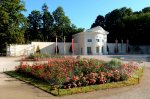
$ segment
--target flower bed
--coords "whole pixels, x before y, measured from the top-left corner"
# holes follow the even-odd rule
[[[137,70],[139,67],[138,63],[132,62],[124,64],[119,61],[121,60],[116,59],[112,60],[109,62],[105,62],[100,60],[92,59],[78,59],[70,57],[66,58],[55,58],[49,59],[49,62],[45,64],[34,64],[31,66],[30,66],[27,64],[22,63],[20,66],[16,67],[16,72],[21,74],[35,78],[49,83],[50,85],[57,86],[59,85],[59,88],[68,89],[76,87],[86,86],[91,85],[108,83],[122,81],[129,79],[133,74],[135,70]]]

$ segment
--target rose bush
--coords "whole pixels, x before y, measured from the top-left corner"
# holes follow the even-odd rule
[[[64,58],[53,58],[49,59],[48,63],[42,64],[34,64],[31,66],[25,63],[21,63],[20,66],[16,67],[16,72],[37,78],[37,79],[42,80],[54,85],[61,85],[63,89],[64,88],[70,88],[84,86],[97,84],[101,84],[120,81],[126,80],[131,77],[135,70],[138,69],[139,65],[138,63],[132,62],[124,64],[119,61],[121,60],[113,60],[109,62],[105,62],[100,60],[94,59],[78,59],[71,57],[66,57]]]

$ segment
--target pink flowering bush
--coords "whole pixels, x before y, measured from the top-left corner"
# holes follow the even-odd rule
[[[71,57],[66,57],[64,58],[52,58],[48,60],[48,63],[42,64],[35,64],[31,65],[31,66],[25,63],[21,63],[20,66],[16,67],[16,72],[23,74],[27,76],[31,76],[37,79],[42,80],[54,85],[61,85],[63,89],[64,88],[70,88],[84,86],[97,84],[101,84],[120,81],[126,80],[131,77],[135,70],[137,70],[139,66],[139,64],[132,62],[124,64],[122,63],[118,60],[112,60],[109,62],[105,62],[100,60],[94,59],[78,59]]]

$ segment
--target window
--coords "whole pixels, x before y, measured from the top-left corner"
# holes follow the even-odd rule
[[[95,40],[98,42],[100,42],[100,40],[98,39]]]
[[[96,47],[96,53],[99,53],[99,47]]]
[[[92,39],[89,39],[86,41],[91,42],[92,42]]]

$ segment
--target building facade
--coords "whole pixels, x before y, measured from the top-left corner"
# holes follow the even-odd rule
[[[95,55],[108,54],[107,49],[107,35],[110,33],[106,31],[101,27],[99,26],[96,27],[91,29],[89,29],[84,32],[83,32],[73,35],[75,43],[79,44],[78,45],[78,53],[81,55]]]
[[[103,28],[99,26],[94,28],[86,30],[85,32],[78,33],[74,35],[73,34],[74,42],[74,53],[70,53],[70,48],[72,44],[72,42],[68,43],[62,42],[57,42],[57,47],[58,45],[59,53],[57,54],[64,55],[74,54],[77,55],[97,55],[108,54],[107,49],[107,38],[108,32],[103,29]],[[18,45],[10,44],[10,46],[7,46],[7,55],[10,56],[14,56],[29,55],[36,52],[37,45],[40,49],[40,52],[46,54],[53,55],[55,54],[56,42],[33,42],[30,44]]]

